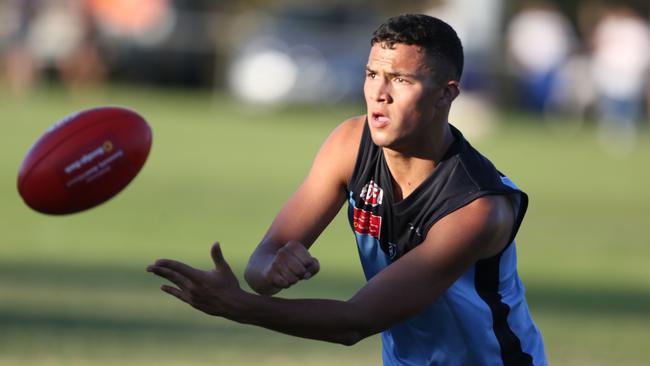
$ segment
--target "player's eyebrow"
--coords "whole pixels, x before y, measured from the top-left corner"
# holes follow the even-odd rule
[[[390,78],[400,77],[407,78],[416,79],[417,75],[415,74],[403,72],[396,70],[395,71],[391,71],[384,73]],[[377,71],[372,69],[369,65],[365,67],[366,72],[375,73],[375,74],[379,73]]]

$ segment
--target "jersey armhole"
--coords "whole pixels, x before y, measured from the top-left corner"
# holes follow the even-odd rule
[[[371,140],[369,134],[370,133],[366,117],[363,123],[364,123],[360,141],[359,146],[357,153],[355,157],[356,159],[353,171],[349,181],[347,185],[347,194],[352,191],[357,184],[358,176],[360,175],[361,165],[365,158],[367,154],[367,144],[371,143]]]

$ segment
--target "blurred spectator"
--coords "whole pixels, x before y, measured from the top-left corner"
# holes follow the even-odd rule
[[[509,56],[514,61],[518,82],[519,95],[521,96],[523,105],[532,111],[541,112],[545,109],[551,95],[556,76],[561,67],[573,51],[574,45],[574,35],[571,27],[565,16],[561,13],[550,3],[540,1],[526,4],[511,20],[507,28],[506,39]]]
[[[631,9],[618,5],[607,9],[603,14],[596,26],[591,37],[592,53],[592,71],[597,98],[597,115],[599,123],[599,137],[618,153],[627,153],[634,145],[638,122],[642,117],[644,93],[647,83],[647,75],[650,64],[650,30],[647,23]]]
[[[165,40],[173,30],[176,20],[176,14],[170,0],[85,0],[90,11],[97,21],[100,28],[108,35],[112,37],[131,40],[143,46],[156,46]]]
[[[566,131],[567,124],[571,124],[575,128],[582,126],[583,122],[591,116],[595,100],[594,82],[591,73],[591,60],[588,54],[582,53],[576,53],[569,58],[558,70],[554,78],[551,91],[544,110],[546,121],[551,122],[557,121],[562,122],[563,131]]]
[[[36,10],[37,0],[12,0],[6,10],[9,14],[8,19],[13,19],[14,23],[10,27],[9,34],[9,40],[4,57],[4,73],[7,80],[10,91],[17,94],[21,94],[32,88],[35,81],[35,64],[32,52],[28,44],[28,38],[30,31],[30,27]]]
[[[222,2],[158,0],[85,0],[90,4],[91,10],[102,36],[102,44],[111,68],[111,75],[114,79],[146,84],[182,86],[186,87],[211,86],[214,79],[213,72],[218,61],[215,52],[215,37],[225,37],[224,15],[219,16],[213,13],[213,7],[222,6]]]
[[[485,0],[481,1],[467,0],[435,0],[422,12],[443,19],[453,26],[462,42],[465,56],[465,61],[461,84],[462,91],[455,103],[457,104],[450,113],[450,121],[466,135],[476,139],[489,133],[496,122],[494,99],[498,82],[495,71],[500,60],[499,47],[501,32],[503,0]]]
[[[84,0],[13,0],[10,10],[18,20],[11,31],[13,35],[5,57],[5,72],[11,91],[18,93],[28,92],[46,71],[52,70],[69,89],[76,89],[81,86],[94,85],[104,78],[104,66],[96,42],[96,32],[93,20],[87,10]]]
[[[462,42],[465,58],[462,83],[463,91],[474,91],[489,94],[495,83],[493,70],[498,59],[497,51],[500,42],[503,4],[503,0],[484,0],[480,1],[468,0],[436,0],[432,6],[424,10],[424,13],[432,15],[444,20],[453,26]]]
[[[81,34],[75,46],[58,62],[57,67],[62,81],[69,89],[74,90],[91,86],[96,86],[104,81],[107,70],[98,44],[99,34],[95,20],[87,1],[79,0],[76,5],[77,9],[77,13]]]

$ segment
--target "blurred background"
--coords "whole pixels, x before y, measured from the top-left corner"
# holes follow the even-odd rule
[[[427,13],[444,19],[456,29],[465,47],[466,60],[461,97],[455,102],[450,120],[490,159],[532,197],[529,211],[518,238],[519,265],[533,315],[545,338],[548,356],[552,365],[650,365],[650,242],[646,229],[650,220],[650,135],[648,127],[650,104],[650,6],[646,0],[607,1],[417,0],[276,1],[92,0],[0,0],[0,220],[0,365],[380,365],[379,337],[372,337],[351,348],[303,340],[204,316],[158,291],[160,281],[143,271],[146,265],[160,257],[172,257],[207,269],[211,264],[208,251],[213,240],[220,240],[234,270],[241,275],[248,257],[282,204],[303,179],[322,140],[345,118],[364,113],[362,87],[371,33],[386,17],[407,12]],[[83,213],[61,217],[43,216],[27,209],[16,192],[17,171],[28,148],[48,127],[72,112],[100,105],[122,105],[140,112],[154,128],[154,147],[142,172],[126,190],[106,204]],[[352,236],[344,216],[340,214],[311,250],[321,261],[322,273],[286,292],[285,297],[349,298],[364,282]]]

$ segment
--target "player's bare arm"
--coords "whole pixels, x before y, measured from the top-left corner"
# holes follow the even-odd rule
[[[207,314],[220,316],[242,323],[257,325],[287,334],[349,345],[389,327],[422,311],[447,289],[467,268],[478,260],[498,254],[507,245],[514,221],[514,216],[509,200],[502,196],[488,196],[479,199],[443,218],[431,228],[423,243],[396,261],[374,277],[348,301],[316,299],[294,300],[255,295],[242,290],[216,244],[211,251],[216,268],[211,271],[202,271],[173,260],[159,260],[147,270],[169,280],[177,287],[163,285],[163,290]]]
[[[251,257],[245,273],[245,278],[252,289],[261,294],[273,294],[294,284],[300,280],[310,278],[319,271],[319,262],[309,254],[308,249],[324,229],[338,213],[346,198],[346,185],[353,170],[356,154],[365,117],[356,117],[346,121],[336,128],[324,143],[317,155],[308,176],[278,214],[261,242]]]

